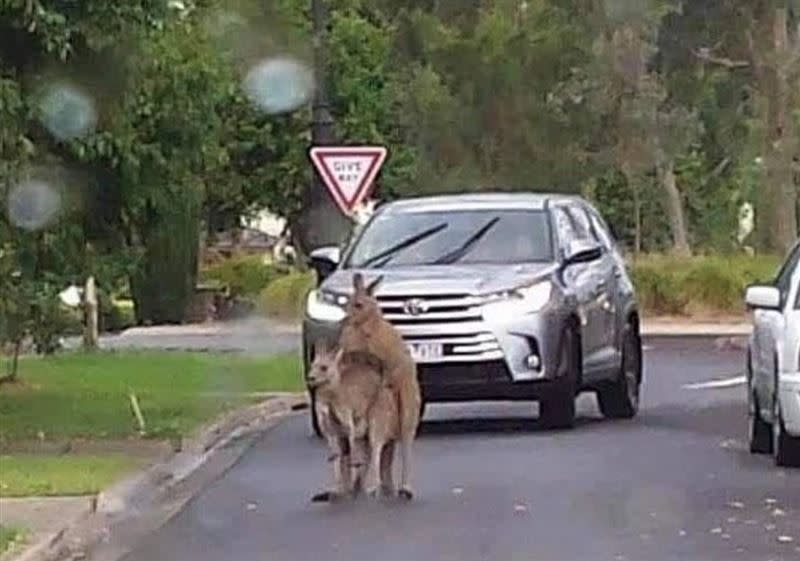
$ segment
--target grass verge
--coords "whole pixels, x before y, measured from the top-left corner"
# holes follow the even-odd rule
[[[51,496],[71,496],[95,494],[140,467],[140,461],[120,455],[104,456],[73,456],[8,455],[0,457],[0,497]]]
[[[296,357],[252,358],[235,355],[155,352],[124,352],[126,353],[67,354],[43,358],[25,358],[20,363],[20,384],[0,386],[0,449],[21,441],[54,441],[77,439],[123,439],[140,436],[137,423],[131,407],[130,394],[136,394],[145,422],[147,438],[164,438],[185,434],[229,409],[257,400],[256,392],[299,391],[303,387]]]
[[[0,525],[0,556],[21,543],[24,537],[23,532],[14,528],[5,527]]]

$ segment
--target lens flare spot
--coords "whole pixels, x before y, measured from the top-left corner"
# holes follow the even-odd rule
[[[64,83],[59,83],[46,88],[42,93],[38,106],[40,119],[45,128],[58,140],[67,141],[83,136],[93,131],[97,123],[97,113],[93,99],[78,88]]]
[[[252,103],[268,113],[274,114],[287,113],[298,109],[310,101],[314,90],[314,80],[313,73],[306,65],[292,58],[273,58],[261,62],[252,68],[247,74],[244,80],[243,87],[246,94]]]
[[[29,180],[21,183],[12,188],[8,194],[7,205],[8,216],[11,223],[20,228],[31,231],[39,230],[47,226],[57,218],[62,205],[62,198],[60,192],[48,183],[40,180]]]

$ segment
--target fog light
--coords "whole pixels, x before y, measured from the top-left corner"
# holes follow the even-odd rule
[[[527,357],[526,362],[526,366],[530,369],[539,370],[541,365],[541,360],[539,356],[534,354]]]

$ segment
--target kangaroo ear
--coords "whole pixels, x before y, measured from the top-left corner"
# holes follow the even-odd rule
[[[379,276],[370,283],[366,288],[367,294],[371,296],[373,296],[376,290],[381,283],[383,279],[383,276]]]
[[[335,356],[334,361],[337,367],[340,366],[341,363],[344,356],[344,350],[343,348],[339,348],[336,353]]]
[[[353,276],[353,285],[356,293],[363,293],[366,291],[364,278],[361,273],[355,273]]]

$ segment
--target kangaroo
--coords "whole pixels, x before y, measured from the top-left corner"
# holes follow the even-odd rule
[[[394,495],[393,472],[394,445],[399,436],[399,417],[396,400],[390,388],[385,385],[381,372],[367,362],[343,361],[344,350],[332,351],[319,346],[315,351],[315,358],[309,373],[309,385],[316,391],[318,416],[321,429],[328,443],[334,463],[335,490],[321,493],[312,498],[314,502],[331,502],[357,493],[363,476],[362,464],[367,453],[366,490],[370,496],[376,496],[380,490],[387,496]]]
[[[414,497],[410,481],[412,457],[412,445],[420,422],[421,395],[415,363],[399,332],[383,316],[379,306],[373,295],[381,279],[379,278],[366,286],[362,274],[356,273],[353,279],[355,292],[348,304],[339,339],[339,347],[346,353],[365,353],[373,356],[380,361],[388,385],[392,388],[399,411],[399,441],[402,461],[399,495],[402,499],[410,500]]]

